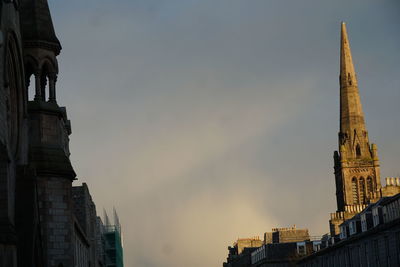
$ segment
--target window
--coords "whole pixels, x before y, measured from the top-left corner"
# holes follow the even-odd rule
[[[361,204],[366,204],[365,193],[365,181],[363,177],[361,177],[359,181],[359,193]]]
[[[352,188],[353,200],[353,204],[359,204],[359,196],[358,189],[357,178],[353,177],[352,180]]]
[[[357,144],[356,147],[356,157],[359,158],[361,157],[361,149],[359,144]]]
[[[19,129],[20,124],[22,117],[22,111],[23,95],[22,90],[23,80],[22,71],[20,63],[20,56],[18,52],[17,43],[13,36],[11,34],[8,38],[6,55],[5,62],[5,106],[5,112],[7,126],[8,130],[9,146],[12,156],[16,156],[16,153],[18,153],[19,137],[20,136]]]
[[[302,256],[306,255],[306,246],[305,242],[298,242],[297,245],[297,250],[298,254]]]
[[[373,182],[371,177],[368,177],[367,180],[367,187],[368,193],[372,193],[373,191]]]

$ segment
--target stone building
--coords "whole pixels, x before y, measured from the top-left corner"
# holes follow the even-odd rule
[[[300,260],[297,265],[302,267],[349,266],[400,266],[400,194],[390,197],[386,197],[375,203],[370,204],[363,212],[351,218],[340,225],[341,232],[340,235],[341,240],[333,245],[328,247]],[[360,223],[362,227],[357,227]]]
[[[251,265],[251,253],[259,247],[263,245],[263,241],[258,237],[253,237],[251,238],[239,238],[233,245],[228,247],[228,254],[227,261],[222,265],[225,267],[245,267]]]
[[[295,225],[293,227],[277,228],[272,228],[272,232],[268,232],[264,233],[264,244],[275,243],[282,243],[295,242],[307,240],[310,240],[308,229],[297,229]]]
[[[335,151],[334,156],[334,164],[336,188],[337,207],[337,211],[331,214],[330,225],[330,230],[331,236],[335,236],[339,234],[339,225],[356,214],[362,211],[368,204],[376,201],[385,196],[389,196],[400,193],[400,186],[396,179],[387,179],[388,182],[384,188],[381,184],[380,167],[377,145],[370,143],[359,93],[357,78],[354,67],[345,23],[342,23],[341,28],[340,80],[340,128],[338,136],[339,144],[339,151]]]
[[[247,238],[242,238],[237,240],[232,247],[228,247],[229,254],[227,260],[223,265],[225,267],[276,266],[286,267],[287,266],[292,266],[299,258],[312,253],[314,242],[310,240],[308,229],[297,229],[295,225],[294,227],[278,228],[273,228],[271,232],[266,232],[262,241],[259,237]]]
[[[97,214],[96,213],[96,206],[90,194],[89,189],[86,183],[83,183],[82,186],[72,186],[72,197],[74,210],[74,214],[76,219],[76,232],[82,232],[76,236],[81,239],[85,239],[88,246],[88,258],[87,262],[90,264],[89,266],[97,267],[104,266],[104,255],[103,246],[100,240],[104,234],[103,231],[103,225],[99,223]]]
[[[59,73],[57,58],[61,50],[61,45],[55,33],[47,0],[0,0],[0,267],[12,267],[41,266],[46,267],[99,266],[98,255],[102,254],[98,233],[103,233],[95,226],[100,226],[95,213],[95,207],[86,185],[73,189],[72,182],[77,178],[70,161],[69,140],[71,125],[64,107],[60,106],[56,96],[57,77]]]
[[[320,245],[321,241],[315,241],[305,240],[300,242],[295,242],[273,243],[265,244],[251,253],[251,267],[285,267],[296,266],[298,260],[306,256],[316,252],[320,249]]]

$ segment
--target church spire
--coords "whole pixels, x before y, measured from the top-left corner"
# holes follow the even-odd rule
[[[376,145],[370,145],[359,93],[356,74],[354,69],[345,22],[341,24],[341,30],[340,73],[340,120],[339,143],[339,151],[335,151],[334,156],[334,161],[337,207],[337,212],[331,215],[330,226],[332,237],[340,232],[339,227],[344,221],[352,217],[374,200],[378,194],[381,187],[380,178],[380,168]]]
[[[340,134],[348,138],[354,143],[356,136],[362,137],[363,141],[368,142],[366,127],[358,87],[357,79],[353,63],[348,37],[346,28],[346,24],[342,21],[341,30],[341,46],[340,69]],[[363,146],[367,144],[359,144]]]

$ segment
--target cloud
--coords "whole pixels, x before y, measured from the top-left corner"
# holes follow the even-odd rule
[[[400,21],[397,15],[398,0],[382,4],[372,1],[288,1],[190,0],[80,1],[50,1],[55,27],[63,46],[59,61],[58,103],[65,104],[72,123],[71,158],[80,182],[87,182],[99,210],[116,206],[123,225],[126,266],[150,267],[155,266],[220,266],[227,256],[227,247],[238,237],[261,235],[272,227],[295,225],[309,228],[312,234],[321,234],[328,231],[328,215],[336,209],[332,155],[337,146],[338,114],[338,77],[339,21],[347,21],[371,141],[378,143],[383,166],[383,175],[396,175],[400,146],[396,135],[400,127],[393,115],[399,113],[398,96],[399,45],[398,28]]]

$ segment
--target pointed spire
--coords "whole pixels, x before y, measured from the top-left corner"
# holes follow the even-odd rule
[[[61,49],[60,43],[55,33],[51,16],[47,0],[20,0],[20,19],[22,35],[25,47],[36,47],[41,46],[54,51],[57,56]]]
[[[340,133],[346,133],[353,138],[354,132],[356,132],[360,135],[366,133],[366,129],[360,96],[359,94],[356,74],[354,68],[347,32],[346,28],[346,24],[342,21],[341,30],[341,46],[340,69]]]
[[[341,86],[343,86],[352,85],[357,86],[357,79],[352,58],[347,32],[346,25],[343,21],[341,27],[341,50],[340,67],[341,69],[340,74],[341,80],[340,78]]]

